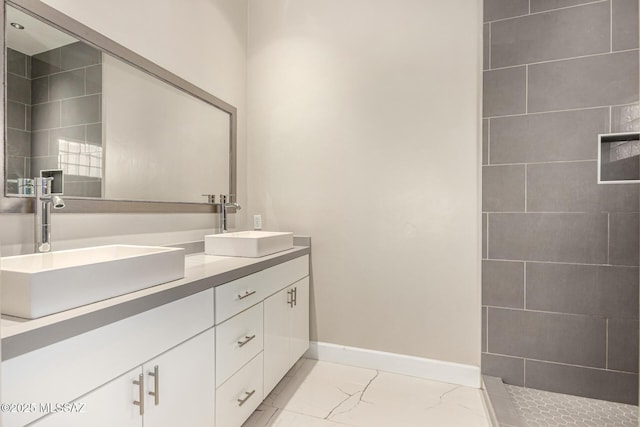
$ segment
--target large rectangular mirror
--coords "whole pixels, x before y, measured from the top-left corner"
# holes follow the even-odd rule
[[[50,170],[61,169],[64,173],[64,195],[73,212],[195,212],[213,210],[202,194],[236,194],[235,147],[236,109],[41,2],[29,0],[17,0],[5,2],[5,102],[4,193],[0,209],[5,212],[28,212],[33,195],[31,180]]]

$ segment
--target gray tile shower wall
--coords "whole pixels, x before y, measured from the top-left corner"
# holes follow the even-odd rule
[[[101,104],[102,80],[101,52],[81,42],[71,44],[37,54],[30,58],[31,64],[30,100],[32,107],[31,155],[30,164],[34,174],[43,169],[59,167],[60,145],[62,141],[102,146]],[[65,194],[84,197],[100,197],[102,193],[101,178],[67,173],[65,179]]]
[[[597,185],[597,134],[640,130],[638,46],[638,0],[484,0],[483,187],[482,370],[485,374],[502,377],[505,383],[632,404],[638,403],[639,193],[638,185]]]
[[[31,151],[30,136],[30,108],[31,102],[30,57],[20,52],[7,48],[7,124],[6,147],[6,177],[11,180],[29,176]],[[17,191],[17,184],[8,181],[9,191]]]

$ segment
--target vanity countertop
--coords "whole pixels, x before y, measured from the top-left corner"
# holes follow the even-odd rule
[[[203,255],[203,252],[185,256],[185,277],[181,279],[72,309],[35,319],[21,319],[3,316],[0,322],[2,361],[7,360],[37,349],[132,316],[199,292],[206,290],[310,253],[310,246],[294,246],[293,249],[258,258],[247,258]]]

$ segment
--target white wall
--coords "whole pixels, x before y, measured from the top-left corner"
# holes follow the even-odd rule
[[[122,0],[45,0],[46,3],[160,65],[238,108],[239,112],[238,143],[238,192],[241,205],[246,201],[245,159],[246,141],[245,129],[247,0],[189,0],[187,8],[182,0],[138,0],[134,1]],[[112,242],[115,235],[118,242],[165,243],[186,241],[201,238],[203,232],[211,232],[216,220],[213,215],[159,215],[137,214],[93,215],[66,214],[55,212],[53,216],[53,240],[55,249],[80,246],[88,242],[95,244]],[[2,256],[31,252],[33,248],[33,215],[4,214],[0,218],[0,239]],[[244,211],[240,211],[237,223],[241,225]]]
[[[109,55],[104,55],[102,66],[103,89],[102,94],[103,144],[106,148],[104,179],[104,197],[110,199],[192,202],[203,202],[203,194],[229,194],[229,157],[230,115],[225,112],[158,80]]]
[[[288,230],[313,236],[312,340],[418,356],[480,366],[480,261],[479,155],[481,6],[477,0],[442,1],[438,0],[249,0],[248,125],[248,214],[262,213],[265,229]]]

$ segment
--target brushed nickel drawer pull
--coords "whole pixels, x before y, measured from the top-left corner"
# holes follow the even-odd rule
[[[256,334],[255,334],[251,336],[245,336],[245,341],[238,341],[237,343],[239,347],[240,348],[241,348],[248,343],[253,340],[256,336]]]
[[[287,303],[291,306],[289,307],[293,307],[294,302],[293,295],[293,289],[292,291],[291,289],[287,291]]]
[[[159,405],[159,387],[160,389],[159,380],[160,382],[159,375],[159,366],[155,364],[153,372],[148,372],[148,376],[154,377],[154,391],[149,391],[148,393],[149,395],[154,397],[154,401],[155,405]]]
[[[138,378],[138,380],[134,380],[132,384],[138,385],[139,389],[139,400],[137,401],[133,401],[133,404],[139,406],[139,413],[142,417],[144,414],[144,398],[145,400],[144,391],[144,375],[140,374]]]
[[[248,291],[245,291],[244,295],[238,294],[237,296],[239,300],[241,300],[250,296],[256,293],[256,291],[255,290],[251,291],[247,290]]]
[[[237,399],[238,403],[239,403],[238,406],[242,406],[256,391],[255,389],[250,392],[245,392],[246,397],[243,399]]]
[[[297,287],[294,287],[293,290],[293,300],[294,306],[297,306]]]

